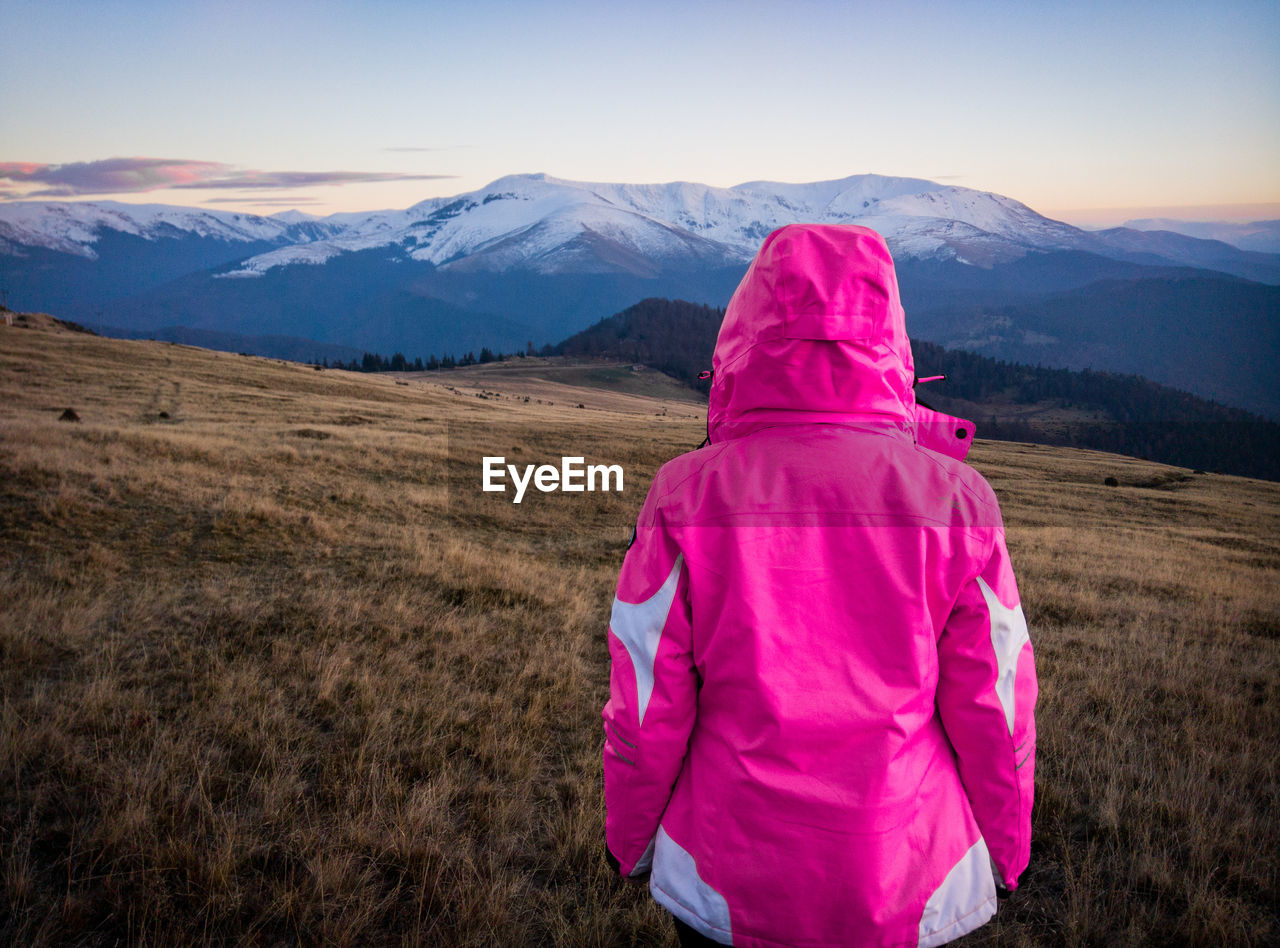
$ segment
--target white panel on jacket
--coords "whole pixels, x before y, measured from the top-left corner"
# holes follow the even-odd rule
[[[653,689],[656,654],[669,612],[674,600],[683,560],[682,554],[677,556],[671,572],[660,588],[648,599],[639,603],[628,603],[616,598],[613,603],[609,629],[626,647],[636,674],[639,722],[642,723]]]
[[[1013,733],[1015,706],[1015,684],[1018,658],[1024,645],[1029,641],[1029,634],[1024,614],[1020,604],[1011,609],[1004,607],[986,582],[980,576],[977,580],[988,609],[991,625],[991,639],[998,667],[996,693],[1004,711],[1009,732]]]
[[[988,850],[984,840],[980,837],[948,873],[939,887],[929,898],[923,910],[919,926],[919,948],[932,948],[950,941],[985,924],[996,912],[996,891]]]
[[[650,888],[655,899],[683,921],[707,937],[721,944],[732,944],[730,915],[726,899],[700,877],[693,855],[677,844],[659,824],[657,834]]]

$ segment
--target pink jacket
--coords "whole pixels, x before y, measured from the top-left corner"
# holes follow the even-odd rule
[[[962,462],[973,428],[915,405],[914,368],[891,257],[880,235],[856,226],[792,225],[771,233],[733,296],[717,340],[708,418],[709,445],[669,461],[655,476],[623,565],[610,621],[611,697],[603,712],[607,845],[627,876],[649,872],[652,896],[688,924],[719,943],[739,945],[939,945],[978,927],[995,914],[997,880],[1012,890],[1028,862],[1034,769],[1036,676],[996,498],[983,477]]]

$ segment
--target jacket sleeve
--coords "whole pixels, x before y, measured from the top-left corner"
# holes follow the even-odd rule
[[[1001,526],[996,527],[996,540],[985,567],[963,587],[938,642],[939,680],[936,700],[943,724],[956,753],[961,779],[990,856],[997,883],[1012,890],[1029,861],[1035,761],[1035,708],[1037,681],[1031,644]]]
[[[610,698],[603,710],[604,740],[603,758],[607,845],[623,876],[641,876],[649,871],[656,832],[684,760],[695,716],[698,681],[691,653],[691,612],[688,600],[688,574],[683,555],[660,521],[652,490],[641,512],[634,539],[624,559],[607,635],[611,663]]]

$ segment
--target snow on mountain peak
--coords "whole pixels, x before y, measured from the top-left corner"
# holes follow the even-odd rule
[[[283,221],[288,224],[320,220],[321,218],[317,215],[310,214],[296,209],[292,209],[274,213],[270,215],[271,219]]]
[[[307,236],[290,233],[292,222],[240,212],[210,210],[159,204],[133,204],[111,201],[91,202],[22,202],[0,203],[0,238],[16,244],[44,247],[93,259],[97,256],[93,246],[106,229],[148,240],[193,236],[233,242],[280,241],[288,239],[307,240]]]

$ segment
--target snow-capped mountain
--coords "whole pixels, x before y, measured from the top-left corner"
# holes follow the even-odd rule
[[[983,265],[1014,259],[1036,249],[1097,249],[1102,243],[1079,229],[1043,217],[1021,203],[998,195],[916,179],[862,175],[835,181],[796,185],[759,181],[724,189],[684,182],[661,185],[608,184],[567,181],[539,174],[503,177],[484,188],[452,198],[431,199],[408,209],[326,221],[337,228],[331,239],[309,240],[247,259],[227,276],[257,275],[279,266],[321,263],[339,254],[390,246],[412,259],[457,269],[501,271],[524,268],[545,274],[625,271],[640,274],[656,273],[667,262],[746,263],[771,229],[793,222],[861,223],[881,231],[899,256],[948,258]]]
[[[21,247],[39,247],[94,259],[98,256],[95,247],[103,233],[109,231],[141,237],[147,240],[176,239],[187,237],[208,238],[229,242],[284,242],[299,244],[335,233],[335,225],[294,212],[289,216],[264,217],[243,213],[207,210],[159,204],[129,204],[111,201],[96,202],[15,202],[0,204],[0,252],[12,252]]]
[[[507,176],[466,195],[430,199],[406,209],[336,214],[321,218],[294,211],[263,217],[244,213],[112,202],[0,204],[0,253],[38,247],[94,259],[103,233],[114,232],[153,241],[190,238],[259,246],[216,274],[221,277],[256,277],[280,267],[323,264],[343,255],[386,247],[391,256],[464,272],[529,271],[544,274],[628,273],[650,277],[668,268],[745,265],[771,229],[793,222],[859,223],[883,233],[898,259],[949,260],[986,268],[1037,252],[1074,250],[1120,259],[1161,253],[1151,237],[1121,228],[1093,233],[1044,217],[1022,203],[1002,195],[911,178],[864,175],[807,184],[755,181],[724,189],[688,182],[653,185],[576,182],[536,174]],[[1169,259],[1196,265],[1197,241],[1185,241]],[[1200,266],[1223,266],[1221,248],[1206,247]]]
[[[895,253],[904,257],[953,259],[985,266],[1044,249],[1099,249],[1103,242],[1076,228],[1045,218],[1017,201],[995,194],[914,179],[866,175],[809,184],[753,182],[726,189],[684,182],[660,185],[607,184],[567,181],[543,175],[514,175],[458,197],[430,199],[407,209],[313,218],[293,211],[269,217],[159,205],[132,205],[113,202],[0,204],[0,238],[12,247],[33,246],[94,258],[99,237],[107,229],[153,241],[187,235],[230,242],[268,242],[273,249],[247,257],[225,276],[256,276],[277,267],[320,264],[342,254],[384,247],[413,260],[465,270],[529,269],[539,273],[627,272],[650,275],[670,263],[746,263],[770,230],[797,221],[865,224],[884,233]]]

